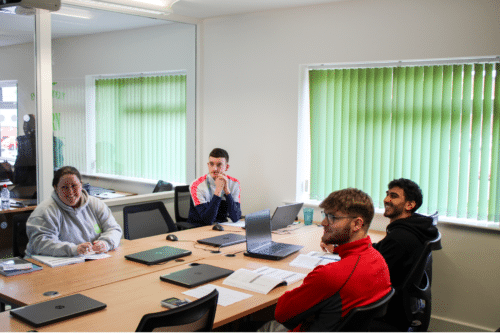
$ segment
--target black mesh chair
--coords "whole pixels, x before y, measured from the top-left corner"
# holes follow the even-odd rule
[[[26,213],[22,213],[14,215],[12,219],[13,225],[13,233],[12,231],[13,236],[12,247],[14,257],[24,257],[27,245],[29,240],[26,231],[26,223],[28,219],[32,212],[28,212]]]
[[[200,331],[207,332],[212,330],[214,320],[216,311],[218,297],[219,293],[216,289],[209,294],[197,300],[182,306],[162,312],[147,314],[143,316],[136,330],[138,332],[152,332],[153,330],[164,331],[190,331],[188,332]]]
[[[159,202],[151,202],[140,204],[127,206],[123,208],[124,228],[124,238],[130,240],[157,235],[167,233],[173,232],[178,230],[175,224],[172,220],[163,202],[157,201]]]
[[[182,186],[177,186],[174,188],[175,208],[175,217],[177,226],[179,230],[192,229],[190,228],[196,227],[191,224],[187,222],[190,208],[192,201],[191,197],[189,194],[189,185],[184,185]],[[185,195],[186,192],[189,195]]]
[[[343,332],[347,331],[352,332],[364,332],[369,331],[370,325],[373,319],[381,317],[385,315],[389,301],[396,291],[391,287],[391,291],[383,297],[377,301],[368,305],[354,308],[344,317],[338,326],[335,331],[339,332]]]
[[[407,319],[411,324],[411,331],[427,331],[429,325],[431,313],[431,292],[432,270],[432,251],[434,251],[442,249],[441,242],[441,235],[438,231],[438,235],[435,239],[425,242],[424,249],[399,290],[403,299],[403,305]]]

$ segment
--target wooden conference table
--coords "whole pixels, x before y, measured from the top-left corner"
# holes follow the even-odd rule
[[[181,293],[189,289],[161,281],[159,276],[189,267],[189,263],[197,262],[235,270],[241,268],[254,269],[264,266],[273,267],[307,274],[309,270],[288,265],[297,255],[320,250],[319,242],[324,229],[316,225],[306,226],[293,226],[288,233],[273,234],[273,241],[297,244],[305,246],[299,252],[279,261],[257,259],[244,256],[245,243],[222,248],[220,253],[211,253],[214,248],[195,243],[199,239],[231,232],[242,232],[242,228],[228,227],[222,232],[211,230],[211,226],[176,232],[179,242],[165,241],[165,235],[155,236],[131,241],[123,240],[119,249],[111,252],[111,258],[54,268],[44,266],[41,271],[13,277],[0,277],[0,298],[17,305],[35,304],[52,298],[42,295],[47,291],[59,291],[58,297],[79,293],[106,303],[107,307],[103,310],[61,322],[37,328],[38,331],[135,331],[140,320],[144,314],[165,311],[159,302],[163,299],[173,297],[195,299]],[[251,297],[228,306],[218,305],[213,327],[219,327],[274,304],[283,293],[298,286],[301,282],[276,288],[266,295],[227,286],[222,284],[224,278],[209,283],[253,295]],[[148,266],[126,260],[123,255],[167,245],[192,250],[192,255],[181,258],[183,261],[171,261],[161,265]],[[0,314],[0,331],[28,331],[34,328],[14,318],[7,311]],[[374,231],[369,233],[374,242],[380,240],[386,233]]]

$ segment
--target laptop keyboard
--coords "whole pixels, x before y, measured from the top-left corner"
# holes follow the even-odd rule
[[[287,247],[287,244],[279,243],[274,243],[270,246],[265,248],[263,248],[258,251],[259,253],[268,254],[273,254],[278,252]]]

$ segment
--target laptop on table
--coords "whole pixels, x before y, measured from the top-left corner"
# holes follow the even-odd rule
[[[233,273],[235,271],[227,269],[205,264],[191,263],[189,268],[174,272],[166,275],[160,276],[160,280],[189,288],[195,287],[227,276]]]
[[[299,212],[303,205],[303,203],[298,203],[292,204],[277,207],[275,211],[271,220],[271,227],[272,231],[286,227],[294,222]]]
[[[201,244],[208,245],[216,247],[223,247],[237,244],[245,242],[246,240],[245,236],[237,234],[227,233],[229,234],[225,234],[213,237],[198,240],[197,242]]]
[[[282,259],[300,250],[304,246],[298,245],[273,242],[272,239],[270,214],[270,210],[265,210],[249,214],[245,217],[247,250],[244,254],[247,256],[265,259],[278,260]]]
[[[157,264],[189,255],[193,253],[188,250],[167,246],[164,246],[128,255],[124,255],[126,259],[148,265],[152,265]]]
[[[103,309],[107,306],[105,304],[81,294],[76,294],[64,297],[48,301],[11,310],[10,314],[14,317],[26,322],[31,326],[38,327],[54,323],[79,316],[85,314]]]

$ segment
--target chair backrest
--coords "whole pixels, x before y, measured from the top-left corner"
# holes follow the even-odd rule
[[[207,332],[212,330],[215,315],[217,306],[218,295],[220,295],[216,289],[209,294],[188,304],[172,309],[163,312],[147,314],[143,316],[136,330],[138,332],[151,332],[155,329],[159,331],[202,331]]]
[[[173,185],[171,183],[163,181],[164,180],[159,180],[155,187],[153,191],[153,193],[166,191],[170,191],[173,189]]]
[[[151,202],[140,204],[127,206],[123,208],[124,228],[124,237],[131,240],[170,232],[177,231],[177,227],[171,218],[163,202],[157,201],[159,202]]]
[[[26,248],[29,240],[26,231],[26,223],[28,219],[32,212],[28,212],[26,213],[22,213],[14,215],[12,219],[13,225],[13,242],[12,240],[13,248],[13,256],[17,256],[24,257]]]
[[[383,297],[377,301],[365,306],[357,307],[353,309],[342,319],[340,323],[337,327],[335,331],[348,331],[352,332],[369,331],[370,323],[376,318],[384,316],[386,312],[389,301],[391,299],[395,292],[394,288],[391,288],[391,291]]]
[[[442,249],[441,242],[441,235],[438,231],[437,237],[424,243],[424,247],[419,258],[415,263],[407,277],[398,292],[402,295],[403,301],[403,305],[407,320],[411,323],[413,331],[427,331],[430,320],[431,310],[431,295],[432,261],[432,251],[438,250]]]
[[[185,193],[189,193],[189,185],[185,185],[183,186],[176,186],[174,190],[175,198],[175,216],[176,222],[184,222],[188,220],[189,211],[190,207],[191,195],[181,195]]]

